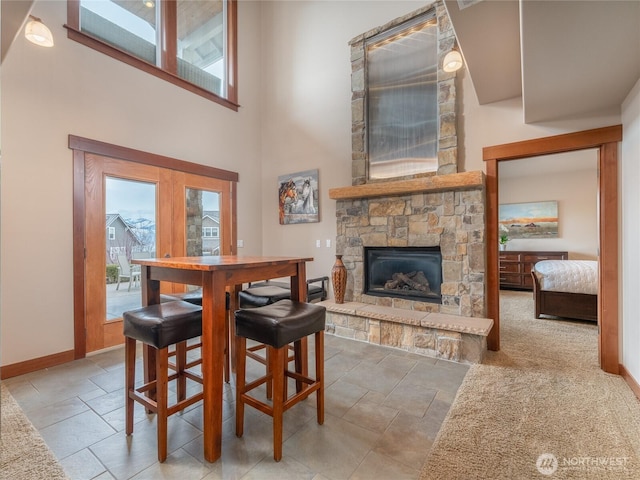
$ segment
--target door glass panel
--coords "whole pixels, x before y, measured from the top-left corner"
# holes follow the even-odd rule
[[[130,264],[131,260],[137,258],[154,258],[156,249],[156,184],[147,182],[135,181],[106,176],[105,191],[106,234],[106,275],[107,279],[106,292],[107,299],[106,320],[120,319],[124,311],[141,307],[140,266]]]
[[[212,192],[193,188],[186,188],[186,256],[195,256],[220,255],[220,240],[221,236],[220,227],[220,194],[216,192]]]

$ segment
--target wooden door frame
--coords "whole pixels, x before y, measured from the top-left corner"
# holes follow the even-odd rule
[[[598,194],[599,272],[598,303],[599,346],[600,366],[605,372],[619,374],[618,238],[618,144],[622,139],[622,125],[601,128],[487,147],[483,148],[483,159],[486,163],[486,186],[487,210],[486,214],[487,280],[487,315],[494,320],[494,326],[487,339],[489,350],[500,350],[499,268],[498,241],[498,167],[500,162],[545,155],[598,148]]]
[[[187,173],[225,180],[231,182],[231,252],[236,254],[237,224],[237,189],[236,184],[239,179],[238,173],[164,156],[76,136],[69,135],[68,146],[73,152],[73,303],[74,325],[74,359],[84,358],[87,354],[85,316],[85,242],[85,154],[94,154],[132,162],[144,164]]]

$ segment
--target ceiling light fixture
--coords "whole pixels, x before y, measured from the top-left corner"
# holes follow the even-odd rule
[[[51,32],[48,27],[45,26],[39,18],[29,15],[29,21],[26,25],[25,30],[25,37],[31,42],[37,45],[45,47],[54,47],[54,41]]]
[[[446,72],[454,72],[458,70],[463,66],[463,62],[462,57],[459,51],[455,49],[453,49],[445,55],[443,62],[443,70]]]
[[[149,8],[153,8],[155,5],[155,1],[153,0],[142,0],[142,4],[143,3],[145,7]]]

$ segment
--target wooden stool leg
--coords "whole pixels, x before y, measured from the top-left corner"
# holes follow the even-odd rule
[[[168,349],[166,348],[157,351],[156,358],[156,377],[157,381],[156,385],[157,405],[157,431],[158,453],[158,461],[165,462],[167,455],[167,423],[168,417],[167,413],[168,401]]]
[[[226,383],[230,383],[230,362],[231,348],[230,325],[230,311],[227,311],[227,317],[225,323],[225,346],[224,369],[224,379]]]
[[[144,344],[143,345],[144,383],[150,383],[156,380],[156,349],[148,345]],[[156,401],[156,388],[154,387],[146,391],[146,396],[155,401]],[[147,408],[146,413],[148,414],[155,413]]]
[[[245,392],[246,362],[246,337],[235,336],[235,343],[236,365],[236,436],[241,438],[243,434],[244,412],[244,401],[242,396]]]
[[[295,366],[295,371],[303,376],[308,377],[308,341],[307,336],[293,343],[294,344]],[[296,392],[300,392],[306,388],[306,384],[296,379]]]
[[[265,346],[266,350],[265,351],[265,358],[266,372],[267,374],[272,373],[271,368],[271,352],[269,347]],[[272,382],[268,381],[266,385],[266,399],[272,399],[273,395],[273,390]]]
[[[186,382],[187,378],[184,374],[187,361],[187,341],[176,343],[175,359],[176,363],[176,370],[177,376],[176,380],[177,396],[177,402],[183,401],[186,397]]]
[[[317,423],[321,425],[324,423],[324,331],[315,332],[315,357],[316,379],[320,384],[319,388],[316,392],[317,410]]]
[[[134,338],[126,337],[125,342],[125,369],[126,383],[125,388],[126,402],[125,406],[126,414],[126,434],[131,435],[133,431],[134,401],[131,394],[135,389],[135,371],[136,349],[136,341]]]
[[[268,347],[270,360],[269,367],[271,371],[273,387],[272,386],[273,398],[272,404],[273,412],[273,435],[274,461],[280,461],[282,457],[283,427],[284,397],[284,382],[286,381],[285,372],[287,365],[288,347],[286,344],[283,348],[275,349],[270,346]]]

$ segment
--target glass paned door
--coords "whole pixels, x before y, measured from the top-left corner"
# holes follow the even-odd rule
[[[131,263],[135,258],[148,257],[219,255],[232,253],[233,216],[232,211],[232,182],[98,155],[85,154],[85,234],[84,311],[86,331],[86,351],[91,352],[123,343],[122,312],[141,306],[141,268]],[[161,282],[161,293],[184,292],[184,285]]]

